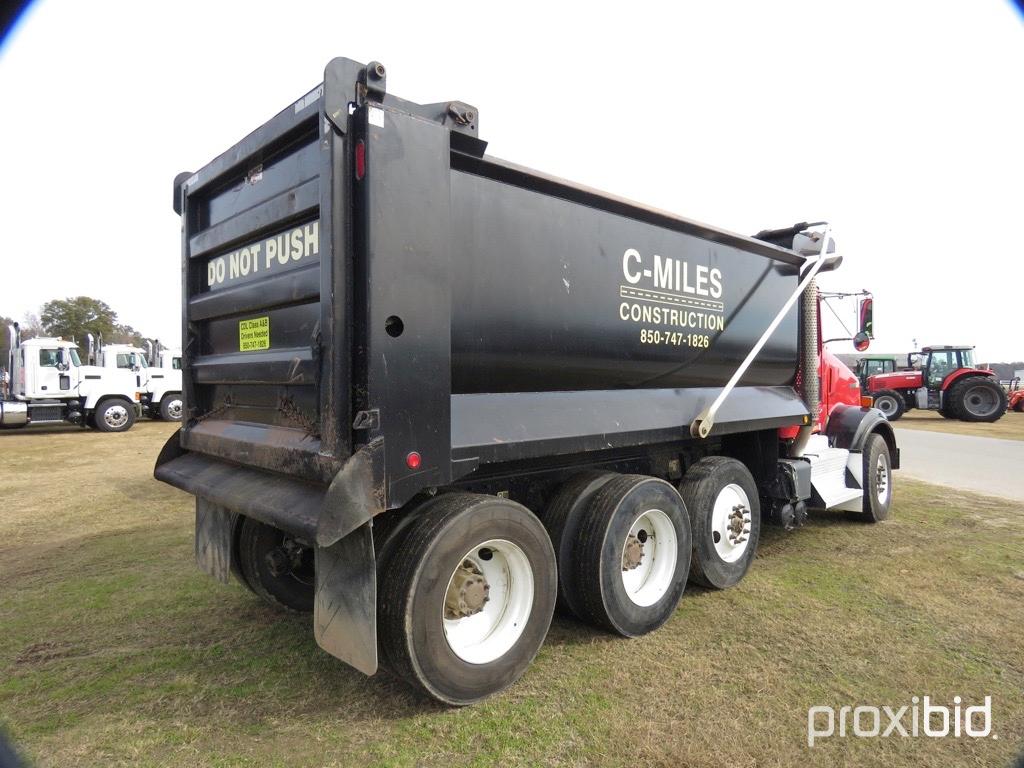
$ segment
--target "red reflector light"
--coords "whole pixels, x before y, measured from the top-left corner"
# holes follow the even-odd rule
[[[873,407],[873,397],[869,396],[861,396],[861,406],[864,407],[869,407],[867,408]]]
[[[359,140],[356,145],[355,150],[355,176],[357,180],[361,180],[365,174],[365,144],[363,140]]]
[[[421,464],[421,455],[415,451],[411,451],[406,457],[406,463],[409,468],[414,470],[419,468]]]

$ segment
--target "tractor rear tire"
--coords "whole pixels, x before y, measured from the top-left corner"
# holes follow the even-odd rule
[[[885,415],[888,421],[892,422],[898,420],[904,413],[906,409],[906,402],[902,394],[894,390],[885,389],[875,393],[873,405]]]
[[[1007,405],[1007,394],[994,378],[978,376],[968,376],[953,384],[947,395],[950,405],[950,410],[961,420],[969,422],[995,422],[1005,413]]]
[[[1013,406],[1013,410],[1016,412],[1024,412],[1024,397],[1017,399]]]

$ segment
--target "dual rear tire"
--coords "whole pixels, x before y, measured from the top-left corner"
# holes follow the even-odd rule
[[[736,585],[746,574],[755,556],[760,534],[761,516],[758,491],[753,477],[745,465],[734,459],[718,456],[701,459],[688,472],[681,487],[681,494],[689,512],[693,535],[691,581],[706,588],[723,589]]]
[[[759,499],[754,478],[740,461],[723,457],[706,457],[691,467],[678,491],[663,480],[645,476],[585,473],[569,481],[553,499],[543,517],[557,554],[559,569],[559,605],[579,618],[627,637],[642,635],[663,625],[676,609],[688,580],[705,588],[724,589],[735,585],[745,576],[755,555],[761,526]]]
[[[434,498],[421,508],[415,521],[403,532],[400,550],[394,553],[378,585],[378,633],[382,662],[397,676],[436,699],[452,705],[468,705],[507,688],[523,674],[543,644],[553,614],[557,592],[555,555],[544,527],[528,509],[507,499],[466,493],[450,493]]]

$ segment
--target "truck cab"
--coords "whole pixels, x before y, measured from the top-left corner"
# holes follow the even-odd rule
[[[76,344],[58,337],[43,337],[22,341],[17,326],[10,326],[9,334],[8,372],[9,381],[0,404],[0,428],[18,428],[30,425],[65,423],[94,427],[105,432],[121,432],[131,428],[140,412],[141,393],[133,377],[83,363]]]
[[[149,366],[149,384],[143,396],[144,408],[151,417],[169,421],[181,421],[183,412],[182,389],[182,354],[180,348],[164,348],[158,340],[150,341],[146,340],[146,344]]]
[[[180,422],[182,413],[181,388],[180,351],[171,349],[159,349],[159,341],[155,347],[152,342],[146,341],[146,350],[129,344],[100,344],[94,357],[97,364],[114,376],[132,382],[140,392],[142,413],[152,418]]]

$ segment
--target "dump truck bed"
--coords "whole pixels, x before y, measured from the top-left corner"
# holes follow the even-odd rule
[[[420,106],[386,94],[385,81],[355,62],[339,58],[326,67],[325,81],[195,174],[182,174],[176,182],[176,207],[182,212],[184,421],[166,461],[192,453],[187,470],[169,463],[157,472],[176,485],[231,501],[217,486],[238,467],[252,473],[248,488],[261,488],[260,476],[295,482],[293,497],[313,507],[353,454],[372,445],[385,508],[400,505],[425,488],[442,486],[489,464],[685,440],[689,424],[712,400],[796,284],[804,258],[791,250],[696,222],[492,158],[478,135],[478,110],[459,101]],[[719,414],[715,435],[800,424],[808,412],[793,388],[798,365],[797,310],[784,320]],[[260,509],[270,506],[265,495],[238,490]]]

